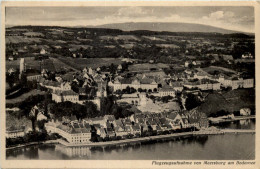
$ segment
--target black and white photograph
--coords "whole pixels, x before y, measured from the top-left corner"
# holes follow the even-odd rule
[[[151,160],[154,165],[160,166],[160,160],[256,160],[256,118],[255,26],[255,7],[250,5],[204,6],[148,5],[107,5],[37,6],[5,6],[4,29],[4,75],[2,82],[4,86],[5,99],[5,111],[1,112],[5,118],[5,133],[2,133],[5,141],[5,159],[8,163],[14,160],[86,160]]]

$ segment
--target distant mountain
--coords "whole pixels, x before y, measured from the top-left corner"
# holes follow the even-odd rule
[[[209,32],[216,33],[228,34],[235,33],[241,33],[241,32],[229,30],[221,28],[205,25],[200,24],[186,23],[181,23],[173,22],[169,23],[161,22],[162,23],[156,22],[157,23],[151,22],[136,22],[138,23],[132,22],[128,22],[126,23],[122,23],[106,24],[98,26],[95,26],[95,28],[100,28],[119,29],[125,31],[143,30],[156,31],[178,32],[196,32],[211,33]]]

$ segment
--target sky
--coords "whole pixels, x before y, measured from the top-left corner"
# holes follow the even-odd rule
[[[231,30],[254,33],[254,8],[247,6],[220,6],[204,7],[172,6],[166,7],[152,6],[148,7],[142,6],[100,6],[96,7],[93,6],[89,7],[6,7],[6,25],[28,25],[63,26],[95,26],[114,23],[135,22],[172,22],[195,23],[219,27]]]

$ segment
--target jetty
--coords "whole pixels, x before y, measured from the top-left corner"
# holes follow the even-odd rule
[[[240,120],[255,119],[255,115],[252,115],[248,116],[234,116],[234,118],[223,118],[219,117],[215,118],[209,118],[209,120],[210,120],[212,124],[216,124],[224,122],[230,122]]]
[[[220,130],[223,131],[225,133],[236,133],[234,134],[239,133],[250,133],[254,134],[256,131],[253,129],[224,129]]]

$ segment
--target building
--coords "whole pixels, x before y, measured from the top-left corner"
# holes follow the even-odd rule
[[[113,82],[111,80],[108,84],[108,86],[112,88],[114,91],[118,90],[122,90],[127,88],[128,87],[133,88],[137,90],[140,88],[144,90],[144,89],[153,91],[153,90],[158,88],[158,83],[153,79],[146,77],[142,77],[144,78],[137,79],[139,78],[117,79]]]
[[[197,88],[201,90],[220,90],[220,87],[222,85],[218,82],[213,80],[205,79],[200,79],[202,80],[194,81],[189,81],[184,83],[184,86],[188,88],[188,89],[192,89]]]
[[[248,58],[251,59],[253,58],[253,55],[250,53],[246,53],[242,55],[241,58],[246,59]]]
[[[6,138],[13,138],[24,137],[25,133],[25,131],[24,133],[25,128],[24,126],[20,127],[17,127],[13,126],[11,127],[6,129]]]
[[[182,127],[183,125],[184,127],[183,123],[182,118],[179,113],[173,112],[171,113],[170,113],[166,119],[170,122],[170,126],[171,125],[173,129],[181,129]]]
[[[46,50],[42,48],[40,52],[41,55],[45,55],[46,54]]]
[[[175,82],[171,81],[169,84],[169,86],[171,86],[175,91],[180,92],[183,90],[183,82],[173,81]]]
[[[58,102],[62,102],[69,101],[75,103],[79,102],[79,95],[73,91],[71,90],[63,91],[59,90],[57,90],[53,92],[52,95],[52,100],[53,100],[58,103]]]
[[[124,94],[120,97],[122,98],[116,101],[119,103],[121,103],[125,102],[129,104],[138,105],[140,104],[140,99],[139,94],[135,93],[131,94]]]
[[[188,66],[192,63],[189,61],[185,61],[185,62],[184,66],[186,67],[190,67]]]
[[[244,108],[240,109],[240,115],[243,116],[247,116],[251,115],[251,110],[248,108]]]
[[[159,91],[159,95],[160,97],[169,96],[175,97],[176,96],[175,91],[174,89],[169,86],[165,86],[160,90]]]
[[[98,89],[97,94],[96,92],[97,97],[107,97],[107,92],[106,83],[102,82],[99,82],[98,85]]]
[[[63,137],[67,142],[75,144],[80,144],[89,143],[91,138],[91,129],[90,127],[88,128],[81,124],[76,125],[79,127],[75,128],[73,126],[65,125],[60,124],[60,122],[56,122],[50,121],[52,122],[45,123],[45,127],[47,131],[52,133],[56,133]]]
[[[37,70],[33,69],[28,69],[26,72],[26,77],[28,81],[35,81],[39,82],[42,76],[41,77],[41,72]]]
[[[60,90],[64,91],[68,91],[71,90],[71,86],[69,82],[63,82],[62,84],[61,82],[60,89]]]
[[[7,69],[9,70],[7,71],[9,75],[15,72],[16,72],[14,68],[9,68],[11,69]]]

